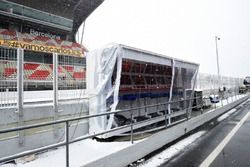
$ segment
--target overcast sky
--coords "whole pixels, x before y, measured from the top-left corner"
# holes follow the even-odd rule
[[[195,62],[200,64],[200,72],[217,74],[215,43],[215,34],[221,38],[219,42],[219,54],[221,71],[222,75],[238,77],[243,77],[250,74],[250,0],[105,0],[90,16],[86,22],[84,38],[84,44],[90,50],[99,48],[106,44],[114,42],[123,44],[167,55],[173,57],[179,58]]]

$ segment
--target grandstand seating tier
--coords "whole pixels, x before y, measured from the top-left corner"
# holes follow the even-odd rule
[[[25,62],[24,65],[24,80],[39,80],[39,81],[43,80],[48,81],[52,81],[53,77],[53,66],[52,64],[48,64]],[[86,77],[85,71],[82,67],[78,67],[67,65],[59,65],[58,67],[58,71],[59,77],[64,80],[82,80]],[[3,60],[5,61],[0,61],[0,76],[2,80],[6,80],[15,78],[17,74],[17,62],[15,61],[9,61]]]

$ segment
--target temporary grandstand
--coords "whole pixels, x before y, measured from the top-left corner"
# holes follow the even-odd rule
[[[194,87],[199,66],[198,64],[173,58],[163,55],[131,47],[118,44],[114,44],[94,51],[88,52],[87,61],[87,87],[91,94],[96,95],[89,99],[89,114],[100,114],[104,112],[112,112],[116,110],[133,110],[133,117],[130,112],[125,112],[111,115],[108,117],[90,118],[90,129],[89,133],[93,134],[114,128],[120,127],[120,130],[101,136],[104,138],[117,135],[131,130],[130,125],[132,121],[138,123],[132,128],[137,129],[150,125],[163,123],[162,126],[186,119],[190,111],[186,109],[191,107]],[[166,114],[176,114],[170,118],[166,119]],[[172,101],[180,101],[171,105],[166,103]],[[146,108],[145,106],[151,106]]]

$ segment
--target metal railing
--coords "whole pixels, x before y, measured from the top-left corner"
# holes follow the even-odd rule
[[[121,110],[117,111],[109,112],[108,113],[106,109],[103,113],[92,115],[82,116],[75,118],[64,119],[36,124],[17,127],[8,129],[0,130],[0,134],[21,131],[29,129],[37,128],[52,125],[61,124],[65,124],[65,140],[62,142],[36,149],[30,151],[26,151],[21,153],[6,157],[0,158],[0,163],[7,162],[11,160],[15,159],[32,154],[38,153],[44,151],[62,146],[66,146],[66,166],[68,167],[69,165],[69,144],[70,144],[83,140],[95,137],[115,131],[122,129],[126,127],[130,127],[130,138],[132,145],[134,141],[134,126],[135,122],[133,121],[134,113],[135,110],[153,107],[163,105],[170,105],[176,103],[184,102],[197,99],[201,99],[201,97],[195,97],[197,98],[193,98],[182,100],[171,101],[169,102],[156,104],[154,105],[150,105]],[[92,118],[109,115],[114,114],[123,113],[125,112],[130,112],[130,120],[131,118],[130,124],[118,127],[94,134],[87,135],[83,136],[70,140],[69,137],[69,132],[70,122],[87,119]],[[172,114],[167,114],[167,106],[163,116],[165,117],[166,124],[166,128],[177,123],[179,123],[190,118],[188,113],[195,107],[201,107],[202,109],[202,103],[201,105],[193,106],[189,106],[181,111],[171,113]],[[181,115],[183,115],[186,114],[186,118],[180,121],[174,122],[170,124],[167,121],[167,119]],[[138,121],[140,122],[136,122],[136,124],[139,124],[145,121]],[[181,112],[183,113],[178,115]]]

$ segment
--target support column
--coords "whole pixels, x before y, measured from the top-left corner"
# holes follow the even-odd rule
[[[24,53],[23,49],[18,48],[17,51],[17,95],[17,109],[19,122],[18,120],[18,126],[23,126],[24,119],[23,118],[23,61]],[[18,132],[19,140],[19,144],[23,144],[24,142],[24,131],[20,131]]]
[[[185,110],[187,114],[187,107],[188,109],[187,100],[187,93],[185,85],[185,81],[186,71],[183,69],[181,69],[181,78],[182,82],[180,83],[182,83],[182,87],[183,97],[182,97],[184,101],[183,102],[183,106],[182,110],[184,111]]]
[[[57,120],[58,118],[58,55],[57,53],[53,53],[53,106],[54,116],[54,120]],[[56,125],[54,125],[54,133],[57,137],[58,134],[58,131]]]
[[[192,86],[192,91],[190,96],[189,105],[188,116],[188,120],[191,116],[192,112],[192,107],[194,95],[195,88],[197,76],[198,75],[199,67],[198,67],[195,72],[194,75],[194,76],[191,81],[191,82],[194,84],[190,86]]]
[[[172,100],[172,96],[173,88],[175,73],[175,61],[173,58],[171,63],[172,67],[172,73],[171,84],[169,98],[169,102],[173,101]],[[170,118],[171,110],[171,104],[168,104],[168,116],[169,114],[168,120],[169,126],[171,123],[171,116]]]

